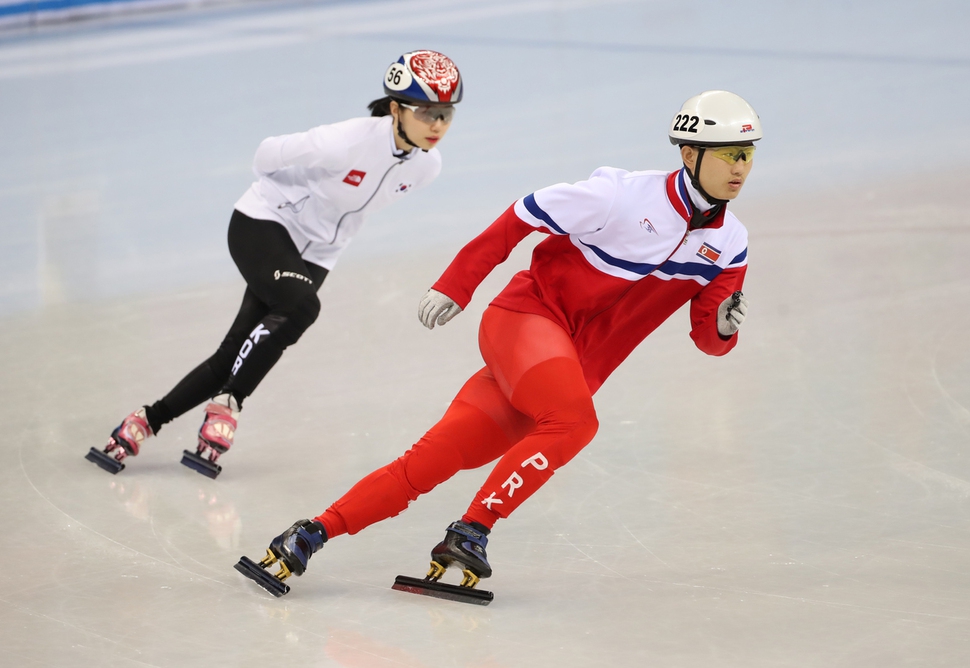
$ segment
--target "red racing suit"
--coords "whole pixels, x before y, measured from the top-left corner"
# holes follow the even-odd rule
[[[483,315],[479,339],[486,366],[465,383],[443,418],[401,457],[363,479],[319,517],[329,536],[357,532],[372,523],[399,514],[410,502],[458,472],[499,460],[462,519],[489,528],[516,509],[592,439],[598,426],[591,396],[644,338],[689,300],[692,338],[699,349],[711,355],[724,355],[736,345],[737,334],[724,338],[716,331],[718,306],[742,285],[747,263],[747,232],[740,222],[723,207],[697,213],[684,172],[631,172],[601,167],[585,182],[552,185],[520,199],[482,233],[462,249],[433,287],[465,309],[479,283],[531,232],[538,230],[552,235],[535,247],[530,269],[516,274]]]

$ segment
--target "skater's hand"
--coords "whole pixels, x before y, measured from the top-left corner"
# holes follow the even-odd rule
[[[746,316],[748,305],[748,301],[741,291],[737,291],[730,296],[721,303],[718,309],[717,316],[717,328],[720,335],[726,337],[730,336],[736,333]]]
[[[424,296],[419,304],[418,315],[419,319],[423,325],[430,329],[434,328],[435,324],[443,325],[463,310],[449,297],[431,288]]]

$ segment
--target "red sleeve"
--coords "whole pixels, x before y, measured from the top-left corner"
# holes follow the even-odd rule
[[[495,267],[506,260],[514,247],[523,239],[538,229],[521,220],[514,212],[514,203],[485,230],[462,248],[442,275],[431,288],[443,293],[455,301],[458,306],[465,310],[476,288]]]
[[[721,303],[737,290],[741,290],[747,266],[724,270],[710,283],[692,298],[690,308],[691,330],[690,335],[698,349],[709,355],[720,356],[729,352],[737,343],[738,337],[737,333],[729,337],[722,337],[717,330],[717,310]]]

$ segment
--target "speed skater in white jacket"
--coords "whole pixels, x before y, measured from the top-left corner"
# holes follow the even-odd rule
[[[425,151],[418,148],[402,151],[395,146],[394,119],[390,116],[351,119],[336,124],[319,126],[303,133],[268,138],[259,145],[254,162],[254,170],[259,178],[236,203],[235,209],[251,218],[278,222],[285,227],[305,261],[330,270],[363,224],[365,215],[376,212],[409,193],[426,185],[436,178],[441,168],[441,156],[436,148]]]
[[[259,145],[253,166],[258,179],[235,204],[228,231],[229,251],[247,285],[238,315],[215,353],[188,374],[162,399],[130,413],[112,433],[105,450],[91,449],[86,458],[115,474],[124,468],[124,459],[137,454],[145,438],[157,434],[163,425],[208,400],[196,450],[183,452],[182,463],[214,479],[222,469],[216,460],[232,446],[243,400],[250,395],[284,353],[317,318],[321,306],[316,291],[369,215],[435,180],[442,164],[436,145],[447,133],[464,88],[457,68],[449,58],[432,50],[406,53],[388,67],[384,77],[385,96],[369,104],[372,116],[316,127],[306,132],[268,138]]]

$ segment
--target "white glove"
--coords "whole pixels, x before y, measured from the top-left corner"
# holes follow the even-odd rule
[[[721,303],[717,312],[717,327],[718,331],[721,336],[728,337],[736,333],[746,316],[748,304],[748,301],[741,291],[737,291]]]
[[[424,296],[419,304],[418,315],[419,319],[423,325],[430,329],[434,328],[435,324],[444,325],[463,310],[453,300],[446,295],[431,288]]]

